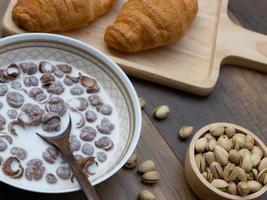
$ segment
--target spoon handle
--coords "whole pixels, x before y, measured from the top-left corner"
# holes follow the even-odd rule
[[[68,152],[63,152],[67,159],[68,163],[72,169],[73,173],[75,177],[78,181],[82,189],[88,200],[100,200],[100,199],[96,191],[93,186],[92,186],[90,182],[83,172],[81,167],[80,166],[76,161],[72,153],[72,152],[67,150]],[[66,151],[66,149],[64,150]]]

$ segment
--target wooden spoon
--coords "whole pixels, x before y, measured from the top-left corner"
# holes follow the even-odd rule
[[[98,200],[100,199],[96,191],[88,179],[83,172],[82,166],[79,165],[76,161],[70,148],[70,144],[69,141],[72,124],[71,118],[69,115],[69,122],[68,126],[64,132],[63,133],[53,137],[48,137],[41,135],[37,133],[36,134],[42,138],[42,139],[58,148],[65,157],[72,170],[75,177],[78,181],[82,189],[88,200]]]

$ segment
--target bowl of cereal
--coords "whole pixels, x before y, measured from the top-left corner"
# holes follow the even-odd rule
[[[112,60],[96,49],[80,41],[66,37],[53,34],[30,33],[11,36],[0,40],[0,169],[0,181],[25,190],[47,193],[61,193],[75,191],[81,189],[64,158],[58,150],[48,144],[35,134],[36,132],[52,136],[62,132],[68,124],[68,115],[72,120],[72,127],[70,141],[70,146],[77,162],[91,161],[85,170],[91,183],[95,185],[107,179],[117,172],[127,161],[133,152],[139,140],[141,129],[141,112],[137,95],[131,83],[125,74]]]

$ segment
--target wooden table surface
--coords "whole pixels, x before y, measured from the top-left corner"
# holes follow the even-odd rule
[[[143,121],[142,136],[136,151],[139,157],[140,162],[147,159],[153,159],[157,164],[157,168],[161,175],[161,181],[154,186],[144,185],[141,182],[136,169],[130,170],[123,169],[103,183],[99,184],[96,188],[102,199],[115,200],[129,200],[136,199],[138,192],[145,188],[154,192],[159,200],[197,199],[188,186],[185,179],[183,167],[186,151],[190,141],[184,142],[177,139],[177,131],[184,125],[193,125],[196,130],[209,123],[222,121],[235,123],[245,127],[256,133],[263,141],[267,142],[267,75],[259,72],[241,68],[237,66],[224,66],[221,71],[219,80],[215,90],[209,97],[199,97],[131,77],[138,94],[146,99],[147,103],[143,112]],[[249,29],[267,34],[267,0],[230,0],[229,13],[235,22]],[[37,199],[51,200],[70,199],[80,200],[85,199],[82,192],[77,192],[65,194],[42,194],[23,191],[0,183],[0,198],[36,200]],[[166,104],[170,106],[171,112],[168,119],[161,121],[155,120],[152,116],[152,111],[154,107],[162,104]],[[6,7],[8,0],[1,0],[0,5],[0,19]],[[267,199],[267,193],[261,199]]]

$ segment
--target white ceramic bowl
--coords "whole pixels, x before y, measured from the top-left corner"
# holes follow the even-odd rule
[[[112,60],[96,49],[84,43],[77,40],[62,36],[53,34],[33,33],[12,36],[0,39],[0,67],[9,65],[14,62],[20,62],[24,60],[53,60],[70,64],[89,74],[97,79],[111,98],[117,110],[119,117],[119,127],[120,125],[119,141],[111,160],[105,169],[101,172],[90,178],[93,185],[100,183],[107,179],[117,172],[127,161],[135,149],[139,139],[141,130],[141,112],[137,95],[131,83],[123,71]],[[7,177],[2,173],[0,173],[0,181],[4,182],[15,187],[35,192],[52,193],[61,193],[75,191],[80,189],[78,183],[66,186],[62,185],[47,187],[41,183],[35,182],[28,183]]]

